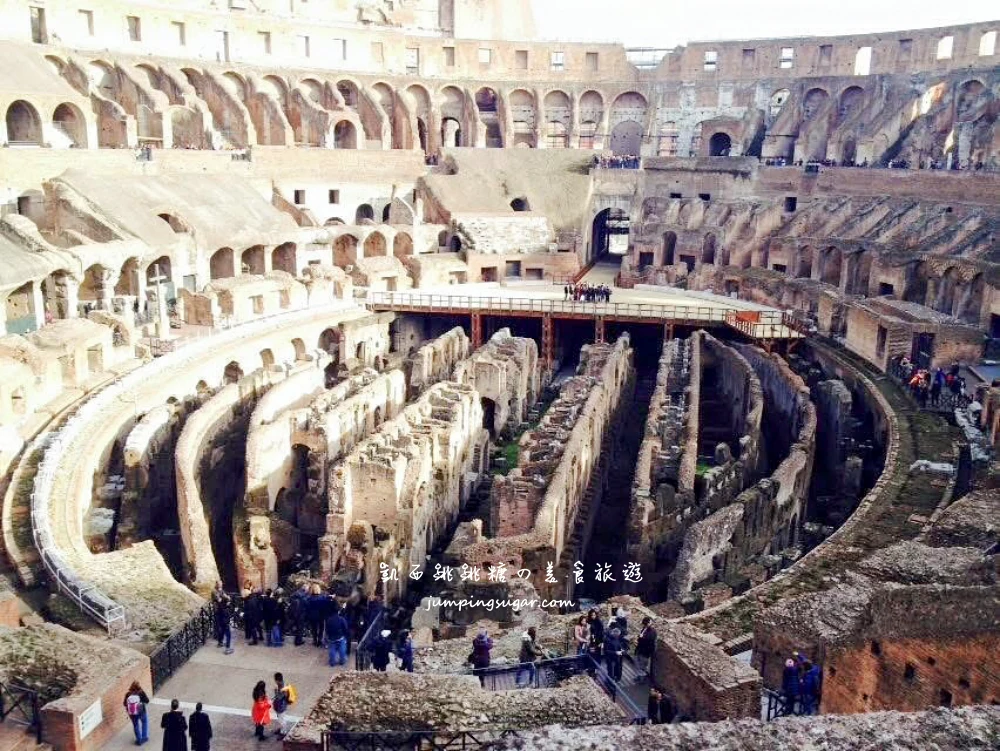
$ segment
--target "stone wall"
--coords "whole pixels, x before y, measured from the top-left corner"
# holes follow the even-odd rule
[[[1000,709],[993,707],[967,707],[955,711],[941,710],[917,713],[880,712],[863,715],[784,718],[770,722],[751,720],[623,727],[617,726],[574,728],[554,726],[518,733],[499,744],[499,748],[523,751],[555,751],[570,748],[586,748],[592,751],[619,751],[624,748],[645,751],[801,751],[821,745],[824,751],[855,751],[861,743],[899,751],[924,751],[933,748],[973,751],[992,751],[1000,740]]]
[[[484,346],[479,349],[469,358],[458,363],[454,370],[454,381],[473,387],[480,396],[484,409],[484,417],[488,422],[486,426],[492,437],[507,429],[514,429],[525,421],[528,409],[536,400],[539,394],[538,348],[533,339],[512,336],[508,327],[496,332]]]
[[[623,395],[635,380],[629,336],[624,335],[614,344],[596,344],[583,347],[577,376],[569,379],[536,428],[521,438],[518,466],[507,475],[494,477],[491,502],[491,529],[499,530],[497,537],[470,545],[463,553],[464,562],[486,569],[491,564],[531,570],[535,587],[542,587],[547,563],[567,565],[560,557],[577,521],[576,516],[598,462],[603,441],[617,416]],[[555,574],[564,587],[572,588],[572,578]]]
[[[548,219],[528,212],[523,214],[509,214],[497,216],[452,214],[455,235],[461,239],[463,249],[480,254],[515,254],[547,252],[550,244],[554,239],[554,231]]]
[[[469,357],[470,351],[470,341],[462,327],[455,327],[445,334],[422,345],[404,361],[403,368],[407,378],[407,397],[412,400],[421,395],[430,385],[450,378],[454,369],[459,362]]]

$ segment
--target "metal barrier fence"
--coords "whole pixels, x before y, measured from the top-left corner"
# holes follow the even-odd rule
[[[764,688],[763,693],[767,701],[765,712],[765,717],[766,721],[770,721],[776,718],[789,715],[793,713],[788,706],[788,702],[784,696],[770,689]]]
[[[42,727],[38,694],[33,690],[16,684],[5,682],[0,682],[0,722],[10,721],[17,724],[25,725],[33,730],[37,744],[42,742]]]
[[[214,604],[210,602],[197,611],[188,622],[169,636],[150,656],[153,691],[158,689],[199,649],[215,634]]]
[[[365,671],[371,669],[371,654],[370,649],[376,634],[380,633],[382,621],[384,620],[385,610],[379,612],[363,634],[357,645],[355,653],[355,669],[359,671]]]

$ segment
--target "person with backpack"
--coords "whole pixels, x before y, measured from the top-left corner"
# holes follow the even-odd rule
[[[253,702],[251,712],[251,718],[255,728],[255,735],[258,740],[265,740],[265,728],[271,723],[271,714],[272,704],[267,695],[266,686],[265,682],[262,680],[257,682],[253,690],[252,695]]]
[[[286,685],[282,673],[279,672],[274,674],[275,688],[272,698],[272,706],[278,726],[274,734],[277,737],[282,738],[287,732],[287,726],[286,713],[288,709],[297,699],[297,693],[292,685]]]
[[[201,702],[197,702],[195,710],[189,717],[189,732],[191,743],[191,751],[210,751],[210,745],[213,734],[210,718],[203,710],[203,706]]]
[[[179,703],[178,699],[172,699],[169,712],[164,713],[161,719],[161,728],[163,732],[162,751],[187,751],[187,723],[183,714],[179,709]]]
[[[137,681],[133,681],[126,693],[123,704],[129,718],[132,723],[137,745],[142,745],[148,741],[148,721],[147,706],[150,700]]]

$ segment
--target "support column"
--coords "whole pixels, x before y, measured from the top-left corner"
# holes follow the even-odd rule
[[[605,318],[602,316],[597,316],[595,320],[595,342],[600,344],[606,342],[605,329]]]
[[[471,313],[471,344],[474,351],[482,347],[484,342],[483,331],[483,323],[481,314]]]
[[[543,315],[542,322],[542,345],[543,365],[545,371],[551,373],[554,363],[555,342],[554,329],[554,322],[551,315]]]
[[[666,323],[664,330],[664,341],[671,341],[674,337],[674,324],[670,323]]]

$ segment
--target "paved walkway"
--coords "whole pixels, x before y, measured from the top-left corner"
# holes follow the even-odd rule
[[[276,738],[273,744],[263,744],[255,740],[250,720],[251,694],[257,680],[265,680],[270,695],[273,691],[275,672],[282,672],[286,682],[294,685],[298,693],[298,701],[289,711],[290,724],[310,708],[325,689],[333,673],[343,671],[344,667],[328,668],[326,649],[312,647],[311,641],[300,647],[293,647],[288,641],[283,648],[250,647],[239,637],[233,641],[234,653],[228,656],[212,642],[199,650],[188,663],[170,678],[151,700],[150,713],[150,741],[147,747],[155,749],[161,747],[160,717],[168,710],[171,699],[178,698],[186,715],[193,711],[195,702],[201,701],[213,724],[213,749],[241,751],[266,745],[278,746]],[[135,746],[130,723],[105,747],[104,751],[121,751]],[[347,666],[353,668],[353,652]]]

